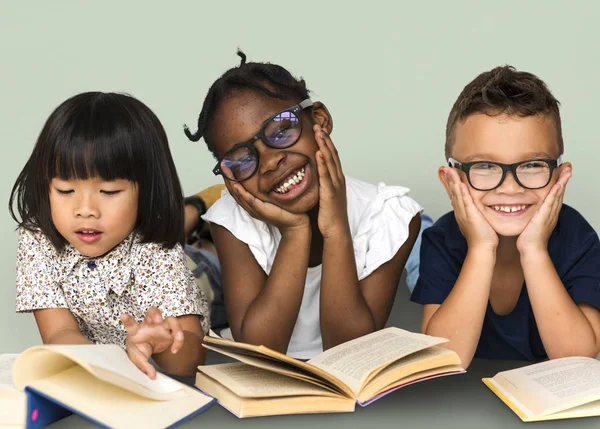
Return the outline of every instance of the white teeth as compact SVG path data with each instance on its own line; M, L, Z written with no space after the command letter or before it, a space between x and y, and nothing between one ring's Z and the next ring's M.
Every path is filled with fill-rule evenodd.
M517 206L491 206L494 210L503 212L508 213L512 213L516 212L521 211L527 208L527 205L521 205Z
M289 177L278 186L274 189L278 193L283 194L287 193L292 186L297 184L301 182L305 175L305 168L303 167L293 176Z

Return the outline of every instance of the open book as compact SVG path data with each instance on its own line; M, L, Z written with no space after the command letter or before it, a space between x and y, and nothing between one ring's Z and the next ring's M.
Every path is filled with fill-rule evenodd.
M130 361L124 350L115 345L47 345L30 348L16 358L5 358L5 366L11 365L10 359L14 360L12 367L13 386L5 380L4 390L0 390L0 425L12 425L16 427L41 428L73 413L78 414L103 427L118 428L165 428L174 426L181 421L201 412L212 403L213 399L192 388L161 374L155 380L151 380Z
M4 429L9 428L18 428L23 427L26 413L26 398L24 393L17 390L12 381L12 368L16 359L19 355L17 354L2 354L0 357L0 428Z
M501 372L492 378L483 379L484 383L525 422L595 416L600 416L600 360L584 357L568 357L535 364L512 370Z
M353 412L357 401L362 407L400 387L419 381L439 376L463 372L458 355L454 351L435 346L448 340L409 332L396 328L387 328L331 348L305 363L265 347L235 342L212 336L205 336L204 347L241 361L236 363L200 366L196 379L196 387L218 399L219 403L238 417L325 412Z

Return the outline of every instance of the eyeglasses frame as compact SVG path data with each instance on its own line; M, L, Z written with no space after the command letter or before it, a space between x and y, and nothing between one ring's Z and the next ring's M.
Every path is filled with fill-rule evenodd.
M542 189L548 185L552 178L554 170L562 164L562 154L556 159L547 159L539 158L526 160L515 163L507 164L483 160L463 163L451 157L447 159L449 167L456 168L464 172L471 187L476 190L485 192L494 190L500 187L503 183L506 177L507 172L511 172L515 180L522 188L530 190ZM544 162L549 166L550 170L548 181L542 186L533 188L524 186L518 178L516 171L519 166L531 162ZM502 169L502 176L498 184L494 187L490 189L482 189L474 186L471 181L470 174L471 166L482 163L486 163L498 166Z
M301 136L303 131L303 125L299 113L304 109L313 105L312 99L308 98L295 105L281 111L273 115L262 123L264 124L257 134L247 141L235 145L229 150L225 154L217 163L212 171L214 175L220 175L233 182L239 182L247 180L256 174L259 166L259 154L255 147L256 141L260 139L265 145L275 149L285 149L290 147L297 143ZM295 114L300 120L300 132L297 139L288 145L284 146L273 146L269 144L264 132L268 124L276 117L287 112ZM221 163L229 153L242 147L247 147L256 156L257 162L254 170L247 178L239 180L230 178L225 175L221 167Z

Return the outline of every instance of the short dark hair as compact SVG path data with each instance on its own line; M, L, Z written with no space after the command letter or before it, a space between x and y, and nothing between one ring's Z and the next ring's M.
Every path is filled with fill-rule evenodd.
M41 230L58 250L62 250L66 242L52 222L49 200L50 181L55 177L64 180L98 178L105 180L126 179L138 185L138 210L135 228L141 235L143 242L155 242L170 248L184 241L183 195L164 129L157 117L145 104L127 94L87 92L73 96L58 106L47 119L30 157L18 177L12 189L9 202L10 214L19 226L31 230ZM15 201L20 220L16 216L14 209Z
M209 131L212 118L221 101L236 90L254 90L273 98L284 99L291 99L299 101L309 98L309 92L303 79L296 79L291 73L281 66L269 63L246 62L246 55L238 49L237 53L241 59L240 65L228 70L212 84L205 98L198 120L196 133L191 133L188 127L184 125L184 132L191 141L197 142L203 137L210 151L216 157L214 149L211 144Z
M560 103L552 94L545 83L536 76L528 72L518 71L510 65L497 67L478 76L465 87L454 104L448 118L446 129L446 139L445 150L446 160L449 156L454 140L455 128L458 123L466 120L468 116L477 113L481 113L491 116L503 114L516 115L523 117L538 115L547 115L551 117L556 128L559 150L559 154L563 153L564 148L559 107Z

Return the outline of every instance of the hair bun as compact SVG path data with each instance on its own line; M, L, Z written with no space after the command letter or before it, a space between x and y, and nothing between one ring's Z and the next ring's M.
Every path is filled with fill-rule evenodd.
M241 58L240 67L244 66L246 63L246 58L247 58L245 54L238 48L237 53L237 55Z

